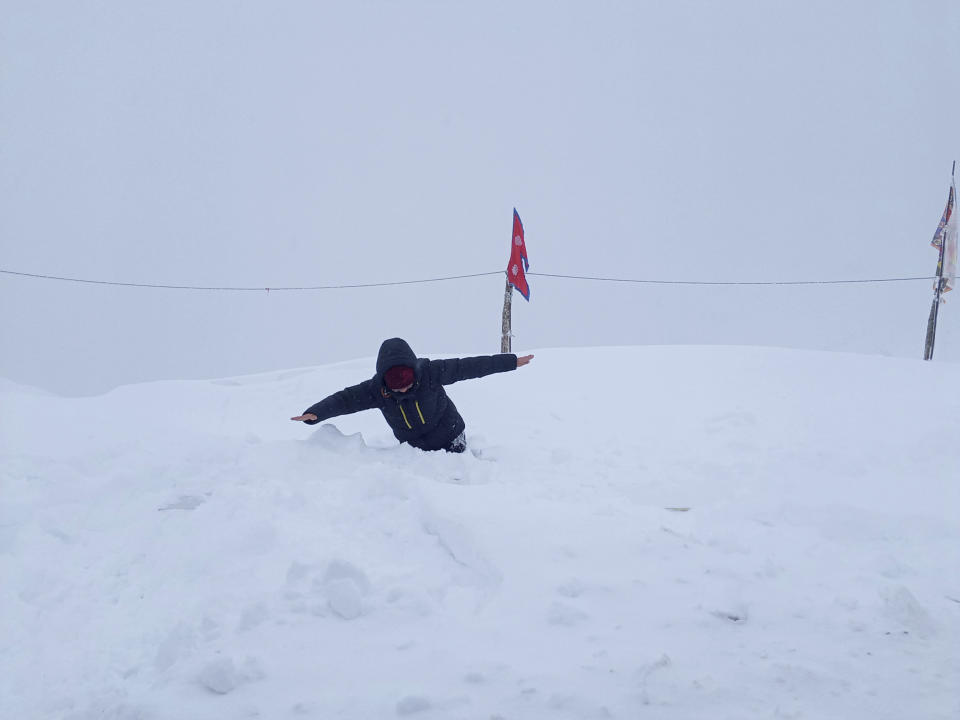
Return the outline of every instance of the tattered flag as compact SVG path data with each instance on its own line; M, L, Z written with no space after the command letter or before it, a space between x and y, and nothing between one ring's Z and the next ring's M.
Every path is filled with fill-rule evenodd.
M958 224L955 209L956 193L955 184L951 183L947 203L940 222L934 235L931 245L938 250L942 250L943 256L942 266L938 268L938 276L943 278L942 292L950 291L955 286L957 259L957 246Z

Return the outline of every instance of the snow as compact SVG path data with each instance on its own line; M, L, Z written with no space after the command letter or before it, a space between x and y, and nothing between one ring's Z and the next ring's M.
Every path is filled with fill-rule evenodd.
M0 383L0 715L5 717L128 720L262 718L954 718L960 714L960 525L958 366L845 354L734 347L626 347L541 350L525 369L455 385L449 391L465 417L472 453L454 456L398 447L378 412L361 413L312 428L287 420L321 397L372 374L373 359L230 379L136 384L94 398L68 399Z

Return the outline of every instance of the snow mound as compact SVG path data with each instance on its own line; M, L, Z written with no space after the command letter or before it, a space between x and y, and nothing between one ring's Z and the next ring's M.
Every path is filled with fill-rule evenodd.
M204 382L170 382L128 386L95 398L67 399L0 382L0 692L4 717L143 720L168 717L463 718L772 717L953 718L960 712L960 497L960 401L953 399L960 369L950 365L850 355L752 348L657 347L543 350L527 369L455 385L448 390L465 417L472 453L448 456L397 445L377 412L339 418L313 429L287 420L324 395L364 378L373 360Z

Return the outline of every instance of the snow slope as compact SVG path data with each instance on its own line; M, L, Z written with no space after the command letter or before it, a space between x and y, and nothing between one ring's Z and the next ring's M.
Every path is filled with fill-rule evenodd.
M422 453L397 445L377 412L367 412L313 428L287 420L320 397L371 375L373 360L206 382L166 382L123 387L100 397L69 400L4 383L0 388L0 715L4 718L133 719L318 718L954 718L960 715L960 398L960 367L949 364L761 348L652 347L542 350L528 368L450 387L480 457Z

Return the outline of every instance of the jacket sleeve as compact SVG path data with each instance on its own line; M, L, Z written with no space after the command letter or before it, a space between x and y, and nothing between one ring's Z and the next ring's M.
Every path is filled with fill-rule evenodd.
M313 425L332 417L350 414L378 407L379 400L374 390L372 381L368 380L357 385L351 386L334 393L307 409L304 414L310 413L318 416L316 421L305 420L306 424Z
M436 382L446 385L468 379L477 378L496 373L511 371L517 369L517 356L513 354L499 354L494 355L435 360L430 360L428 368L431 378Z

